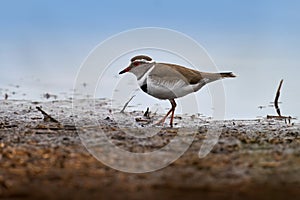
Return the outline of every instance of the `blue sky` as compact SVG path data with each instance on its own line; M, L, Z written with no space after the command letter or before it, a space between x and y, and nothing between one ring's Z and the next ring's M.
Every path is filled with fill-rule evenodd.
M1 51L21 59L23 52L30 48L30 50L55 56L54 49L70 52L80 54L109 36L128 29L147 26L164 27L180 31L189 35L208 48L212 45L218 48L233 48L226 44L241 45L248 42L254 44L263 42L267 44L263 48L291 47L298 48L299 44L298 36L300 32L300 16L299 11L300 5L299 1L262 1L258 0L250 1L229 0L219 1L172 1L161 1L157 0L147 1L48 1L28 0L24 1L16 0L0 0L0 15L0 31Z
M126 29L144 26L159 26L166 27L182 31L203 31L207 33L222 31L228 33L267 33L270 31L279 31L278 34L299 31L297 25L299 21L299 1L284 1L258 0L248 1L230 0L218 1L214 0L210 1L188 1L184 2L178 1L161 1L157 0L149 1L65 1L47 1L29 0L23 1L17 0L1 1L1 27L5 29L1 30L1 35L15 37L18 35L45 35L60 36L67 33L74 37L80 37L82 33L87 34L96 35L110 34Z
M287 100L292 99L296 102L299 93L291 89L297 89L299 82L297 73L299 69L300 36L300 1L257 0L247 1L234 0L190 1L162 1L158 0L148 1L64 1L54 0L50 1L28 0L0 0L0 86L4 88L13 83L47 91L51 91L63 84L67 88L71 88L78 68L86 56L96 45L110 36L129 29L143 27L160 27L173 29L187 34L204 46L221 70L232 70L243 77L237 86L232 83L228 83L228 96L239 98L239 94L243 95L247 93L241 93L244 85L249 85L248 92L254 98L245 102L244 108L247 104L255 105L259 103L266 90L276 87L281 78L285 78L288 82L290 90L285 93ZM265 101L272 99L274 92L270 89L270 93ZM257 87L250 87L253 80L257 82ZM292 107L286 111L293 111ZM261 90L257 91L258 86Z
M0 0L0 24L1 60L0 65L14 65L14 67L30 67L35 68L35 64L45 63L53 66L61 64L69 68L69 63L73 56L82 59L92 47L106 38L121 31L138 27L151 26L169 28L182 32L194 38L210 51L223 52L232 49L232 53L239 53L243 46L257 50L256 44L260 44L260 50L268 52L283 49L288 56L297 56L297 51L288 49L299 49L300 19L299 9L300 5L299 1L241 1L237 0L211 1L163 1L156 0L150 1L57 1L10 0ZM60 62L56 64L56 58Z

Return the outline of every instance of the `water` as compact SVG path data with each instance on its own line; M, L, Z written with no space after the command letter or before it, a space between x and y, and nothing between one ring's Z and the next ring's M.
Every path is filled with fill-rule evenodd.
M226 112L225 119L251 119L268 115L276 115L275 109L270 104L274 100L276 91L281 78L285 78L281 91L280 102L281 114L289 116L296 117L300 117L300 99L298 87L300 82L294 70L287 68L282 69L280 68L270 69L270 67L262 68L257 67L253 69L234 67L226 67L239 76L237 78L223 81L226 98ZM9 79L0 79L0 95L2 99L6 93L9 99L24 99L36 101L43 101L48 100L44 97L46 93L50 94L50 100L55 99L67 99L72 97L73 93L73 84L76 76L60 75L59 70L55 69L45 77L43 73L30 77L24 77L20 76L15 78L9 77ZM158 100L144 93L139 89L134 76L129 74L121 77L117 74L122 68L126 67L128 63L123 63L125 64L106 77L106 81L100 88L106 88L99 94L95 93L95 98L100 98L104 97L109 98L113 95L124 97L115 104L122 105L133 95L135 96L127 109L132 110L144 110L148 107L154 111L165 112L169 109L170 105L168 101ZM199 105L199 112L206 116L211 116L213 112L210 93L208 87L205 87L195 94ZM110 87L110 83L120 82L128 86L128 90L119 92L117 88ZM179 99L177 113L181 113L182 109ZM73 70L78 70L75 68L69 70L68 74L75 74ZM93 86L83 83L82 86L88 88ZM85 98L85 94L76 94ZM189 98L189 96L183 98Z
M284 79L280 99L281 114L296 117L300 117L300 97L299 90L300 80L298 77L298 68L299 60L293 53L278 51L272 51L264 45L264 53L259 44L252 44L252 52L246 50L250 43L245 43L241 44L237 42L232 46L229 44L218 44L209 46L209 52L219 71L231 71L238 76L233 79L224 80L223 84L225 95L225 106L226 110L225 119L251 119L268 115L276 115L275 108L270 106L270 102L274 101L276 90L281 79ZM6 58L0 62L0 98L4 98L7 93L9 99L24 99L36 101L46 101L45 94L50 94L50 100L55 99L70 99L74 93L73 90L75 80L81 64L93 46L81 45L82 51L72 51L68 54L55 48L43 53L32 52L31 61L24 59L25 56L23 51ZM91 97L87 95L85 91L94 91L92 97L98 98L109 98L116 97L116 106L123 105L133 94L135 96L129 105L128 109L146 110L148 106L153 111L165 112L171 107L169 102L156 99L142 92L139 88L133 75L127 74L120 76L118 72L128 66L132 53L124 56L117 60L106 72L98 83L89 83L89 80L80 83L81 87L80 92L75 91L75 94L83 98ZM180 113L184 110L188 110L189 113L198 112L206 116L212 116L214 110L210 93L209 88L206 86L199 91L195 95L199 109L183 107L178 99L178 107L176 112ZM190 67L187 62L177 57L172 56L163 52L153 53L149 54L157 61L169 62ZM212 71L208 66L212 63L203 61L203 65L196 67L200 70L205 71ZM183 100L194 97L193 94L183 98ZM53 59L45 59L50 56ZM239 52L236 56L232 54ZM209 85L214 86L215 82ZM16 55L21 55L22 59ZM26 51L32 51L31 48Z

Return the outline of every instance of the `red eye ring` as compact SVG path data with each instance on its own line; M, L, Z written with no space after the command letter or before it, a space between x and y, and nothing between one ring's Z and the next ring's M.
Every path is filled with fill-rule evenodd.
M137 66L141 63L137 62L134 62L133 65L135 66Z

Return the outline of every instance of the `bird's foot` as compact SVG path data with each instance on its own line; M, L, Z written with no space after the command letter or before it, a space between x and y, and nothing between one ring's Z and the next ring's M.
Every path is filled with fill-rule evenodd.
M165 120L161 119L163 120L161 120L154 124L155 125L160 126L164 126ZM173 128L173 124L171 123L169 124L171 128Z
M161 120L157 122L153 125L159 126L163 126L164 125L164 121Z

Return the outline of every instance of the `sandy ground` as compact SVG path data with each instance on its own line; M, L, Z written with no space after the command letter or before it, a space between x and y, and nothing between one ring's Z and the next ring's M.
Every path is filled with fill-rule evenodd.
M170 165L164 168L153 172L136 174L121 172L106 166L90 155L83 145L76 130L81 129L80 125L74 126L73 120L82 116L73 115L71 102L67 101L42 102L18 101L0 101L0 197L6 199L123 199L127 198L134 199L241 199L300 199L300 129L297 123L288 125L281 121L268 120L264 119L243 121L239 120L221 121L216 122L209 119L185 115L176 118L177 128L163 128L152 142L148 142L146 146L141 144L140 140L127 135L116 126L116 120L121 118L111 116L111 111L104 100L98 100L95 105L97 112L92 113L78 105L73 109L81 110L81 115L95 115L99 120L99 128L105 130L106 136L115 144L127 150L140 152L156 150L162 146L176 135L181 125L189 126L196 135L191 146L180 158ZM198 152L210 128L217 128L222 132L218 142L205 158L199 159ZM34 108L39 105L61 123L45 122L41 113ZM128 116L134 117L143 113L130 112Z

